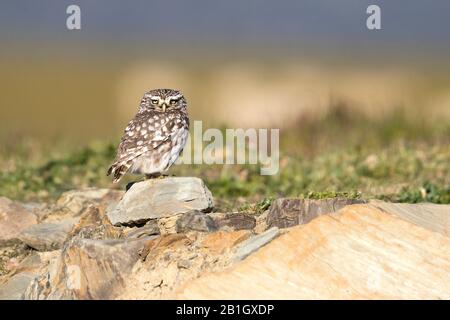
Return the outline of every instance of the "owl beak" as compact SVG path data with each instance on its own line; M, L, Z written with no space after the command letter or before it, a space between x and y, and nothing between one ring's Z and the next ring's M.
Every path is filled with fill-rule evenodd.
M164 113L166 110L166 104L165 101L162 105L162 109Z

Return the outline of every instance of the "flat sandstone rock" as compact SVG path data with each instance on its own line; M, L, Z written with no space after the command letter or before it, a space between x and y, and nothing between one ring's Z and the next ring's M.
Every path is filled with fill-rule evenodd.
M77 234L64 248L58 258L56 270L42 274L31 283L24 295L24 299L32 299L110 299L122 289L125 283L125 277L130 273L133 266L139 257L138 252L148 240L147 238L126 240L97 240L80 238Z
M0 240L6 240L15 239L22 231L28 227L37 223L37 218L35 214L25 206L20 203L12 201L9 199L4 197L0 197Z
M182 299L450 299L450 271L450 238L443 235L415 225L385 212L370 205L350 205L335 213L321 216L304 225L294 227L231 268L220 272L204 275L178 289L177 298Z
M241 244L237 250L234 255L234 260L239 261L244 259L251 254L255 252L265 245L267 244L279 235L279 230L277 227L273 227L268 230L247 240Z
M27 288L35 278L37 275L33 273L27 272L23 272L25 273L20 273L15 275L9 279L9 281L0 285L0 300L21 300L24 298L24 294Z
M395 215L407 221L417 225L442 234L450 237L450 205L427 203L410 204L406 203L392 203L375 200L371 200L370 204L384 211Z
M152 179L136 183L128 190L118 204L107 212L107 216L113 225L131 225L144 223L149 220L182 214L192 210L197 210L203 212L209 212L213 207L213 199L211 193L201 179L192 177L168 177L160 179Z
M74 218L69 218L53 223L44 223L33 225L24 230L19 234L18 238L30 247L35 249L39 251L50 251L55 250L60 248L66 239L68 234L72 230L73 226L77 223L78 219Z

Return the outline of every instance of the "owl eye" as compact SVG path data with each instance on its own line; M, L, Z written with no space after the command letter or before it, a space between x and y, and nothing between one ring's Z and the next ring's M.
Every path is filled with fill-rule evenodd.
M172 99L170 102L171 105L176 105L176 103L177 103L179 99Z
M154 105L157 105L159 101L158 99L151 99L151 103Z

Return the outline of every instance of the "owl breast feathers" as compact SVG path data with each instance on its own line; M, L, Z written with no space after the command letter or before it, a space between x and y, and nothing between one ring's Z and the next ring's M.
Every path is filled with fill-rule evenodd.
M168 89L160 89L147 92L142 99L139 110L135 117L131 120L126 128L118 148L117 155L114 162L108 170L107 175L112 175L114 183L118 182L129 169L131 173L138 174L153 175L162 173L169 169L172 164L177 160L185 145L188 136L189 124L189 120L186 109L186 101L179 91Z

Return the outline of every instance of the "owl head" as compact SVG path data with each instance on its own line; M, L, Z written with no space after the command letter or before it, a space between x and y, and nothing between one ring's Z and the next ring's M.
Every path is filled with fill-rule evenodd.
M187 103L184 97L180 91L172 89L155 89L149 91L145 93L141 101L140 105L139 112L143 112L147 110L153 110L158 112L181 111L179 110L185 111L186 109Z

